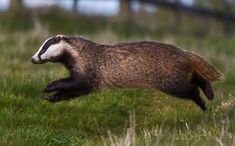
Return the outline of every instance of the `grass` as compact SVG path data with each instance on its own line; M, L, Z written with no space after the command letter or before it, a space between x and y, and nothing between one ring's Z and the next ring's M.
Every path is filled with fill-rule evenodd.
M68 101L52 104L42 100L40 97L45 96L41 91L46 84L56 79L67 76L67 71L60 65L56 64L32 65L29 61L31 57L36 51L43 41L50 33L48 32L43 36L32 31L10 33L0 36L0 103L0 145L32 145L36 146L49 145L129 145L191 145L216 145L220 146L229 145L235 145L235 102L234 98L235 80L235 64L234 53L235 37L223 38L204 38L200 39L192 37L168 36L159 38L155 36L147 35L135 37L124 38L120 37L110 30L98 32L94 35L88 33L88 37L99 42L113 42L125 40L141 40L145 39L158 40L173 43L193 51L199 54L215 65L224 73L226 78L224 82L214 84L216 95L215 101L207 102L209 108L206 112L202 112L193 102L174 98L156 90L124 89L113 90L109 89L95 92L87 96Z

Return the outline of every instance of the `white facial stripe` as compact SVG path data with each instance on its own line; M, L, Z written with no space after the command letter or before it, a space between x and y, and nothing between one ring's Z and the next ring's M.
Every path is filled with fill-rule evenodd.
M46 42L52 38L53 37L49 38L45 41L44 42L36 53L32 58L39 60L38 56Z
M63 52L64 44L63 42L59 42L61 43L54 44L49 47L45 53L41 55L41 59L44 60L51 59L49 58L58 56Z

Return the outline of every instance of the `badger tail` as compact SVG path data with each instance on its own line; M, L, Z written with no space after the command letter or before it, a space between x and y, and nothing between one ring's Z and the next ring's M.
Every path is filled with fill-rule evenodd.
M203 78L209 81L219 81L224 79L224 77L222 73L218 71L218 70L203 59L200 57L190 52L186 52L187 55L186 55L191 66L194 71Z

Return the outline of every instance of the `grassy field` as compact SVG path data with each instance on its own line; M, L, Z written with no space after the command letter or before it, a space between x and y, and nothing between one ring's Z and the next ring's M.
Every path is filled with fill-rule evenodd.
M181 100L167 95L156 90L145 90L135 89L113 90L109 89L93 93L87 96L68 101L52 104L42 100L40 97L45 96L41 91L48 82L66 76L67 72L60 64L31 65L30 61L31 57L36 51L44 39L51 35L50 33L37 32L31 31L1 34L0 39L0 130L0 145L27 145L31 146L54 145L107 145L119 146L124 145L167 145L196 145L212 145L214 146L235 145L235 62L234 55L235 37L221 38L204 38L200 39L191 37L168 36L160 38L146 35L139 37L131 37L125 38L119 37L109 29L92 35L86 35L90 38L99 42L114 42L126 40L155 40L172 43L188 50L191 50L199 54L222 71L225 75L225 81L213 84L216 94L216 98L211 102L207 102L208 110L203 113L192 101Z

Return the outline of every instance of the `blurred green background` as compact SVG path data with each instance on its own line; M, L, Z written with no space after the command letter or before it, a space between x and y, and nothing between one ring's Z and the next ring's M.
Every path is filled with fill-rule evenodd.
M181 145L207 145L219 146L226 145L235 145L235 67L235 33L235 2L230 0L100 0L0 0L0 134L0 145L35 145L107 145L119 146L140 145ZM51 81L67 76L67 71L59 64L32 65L29 61L45 39L57 34L74 35L81 35L99 43L114 43L128 41L153 40L173 44L187 50L194 51L216 67L225 74L225 81L213 84L217 98L210 102L206 100L208 108L207 112L202 112L193 102L169 96L157 90L141 89L122 89L115 90L109 89L95 92L87 96L54 104L44 101L39 97L46 96L41 91L45 85Z

